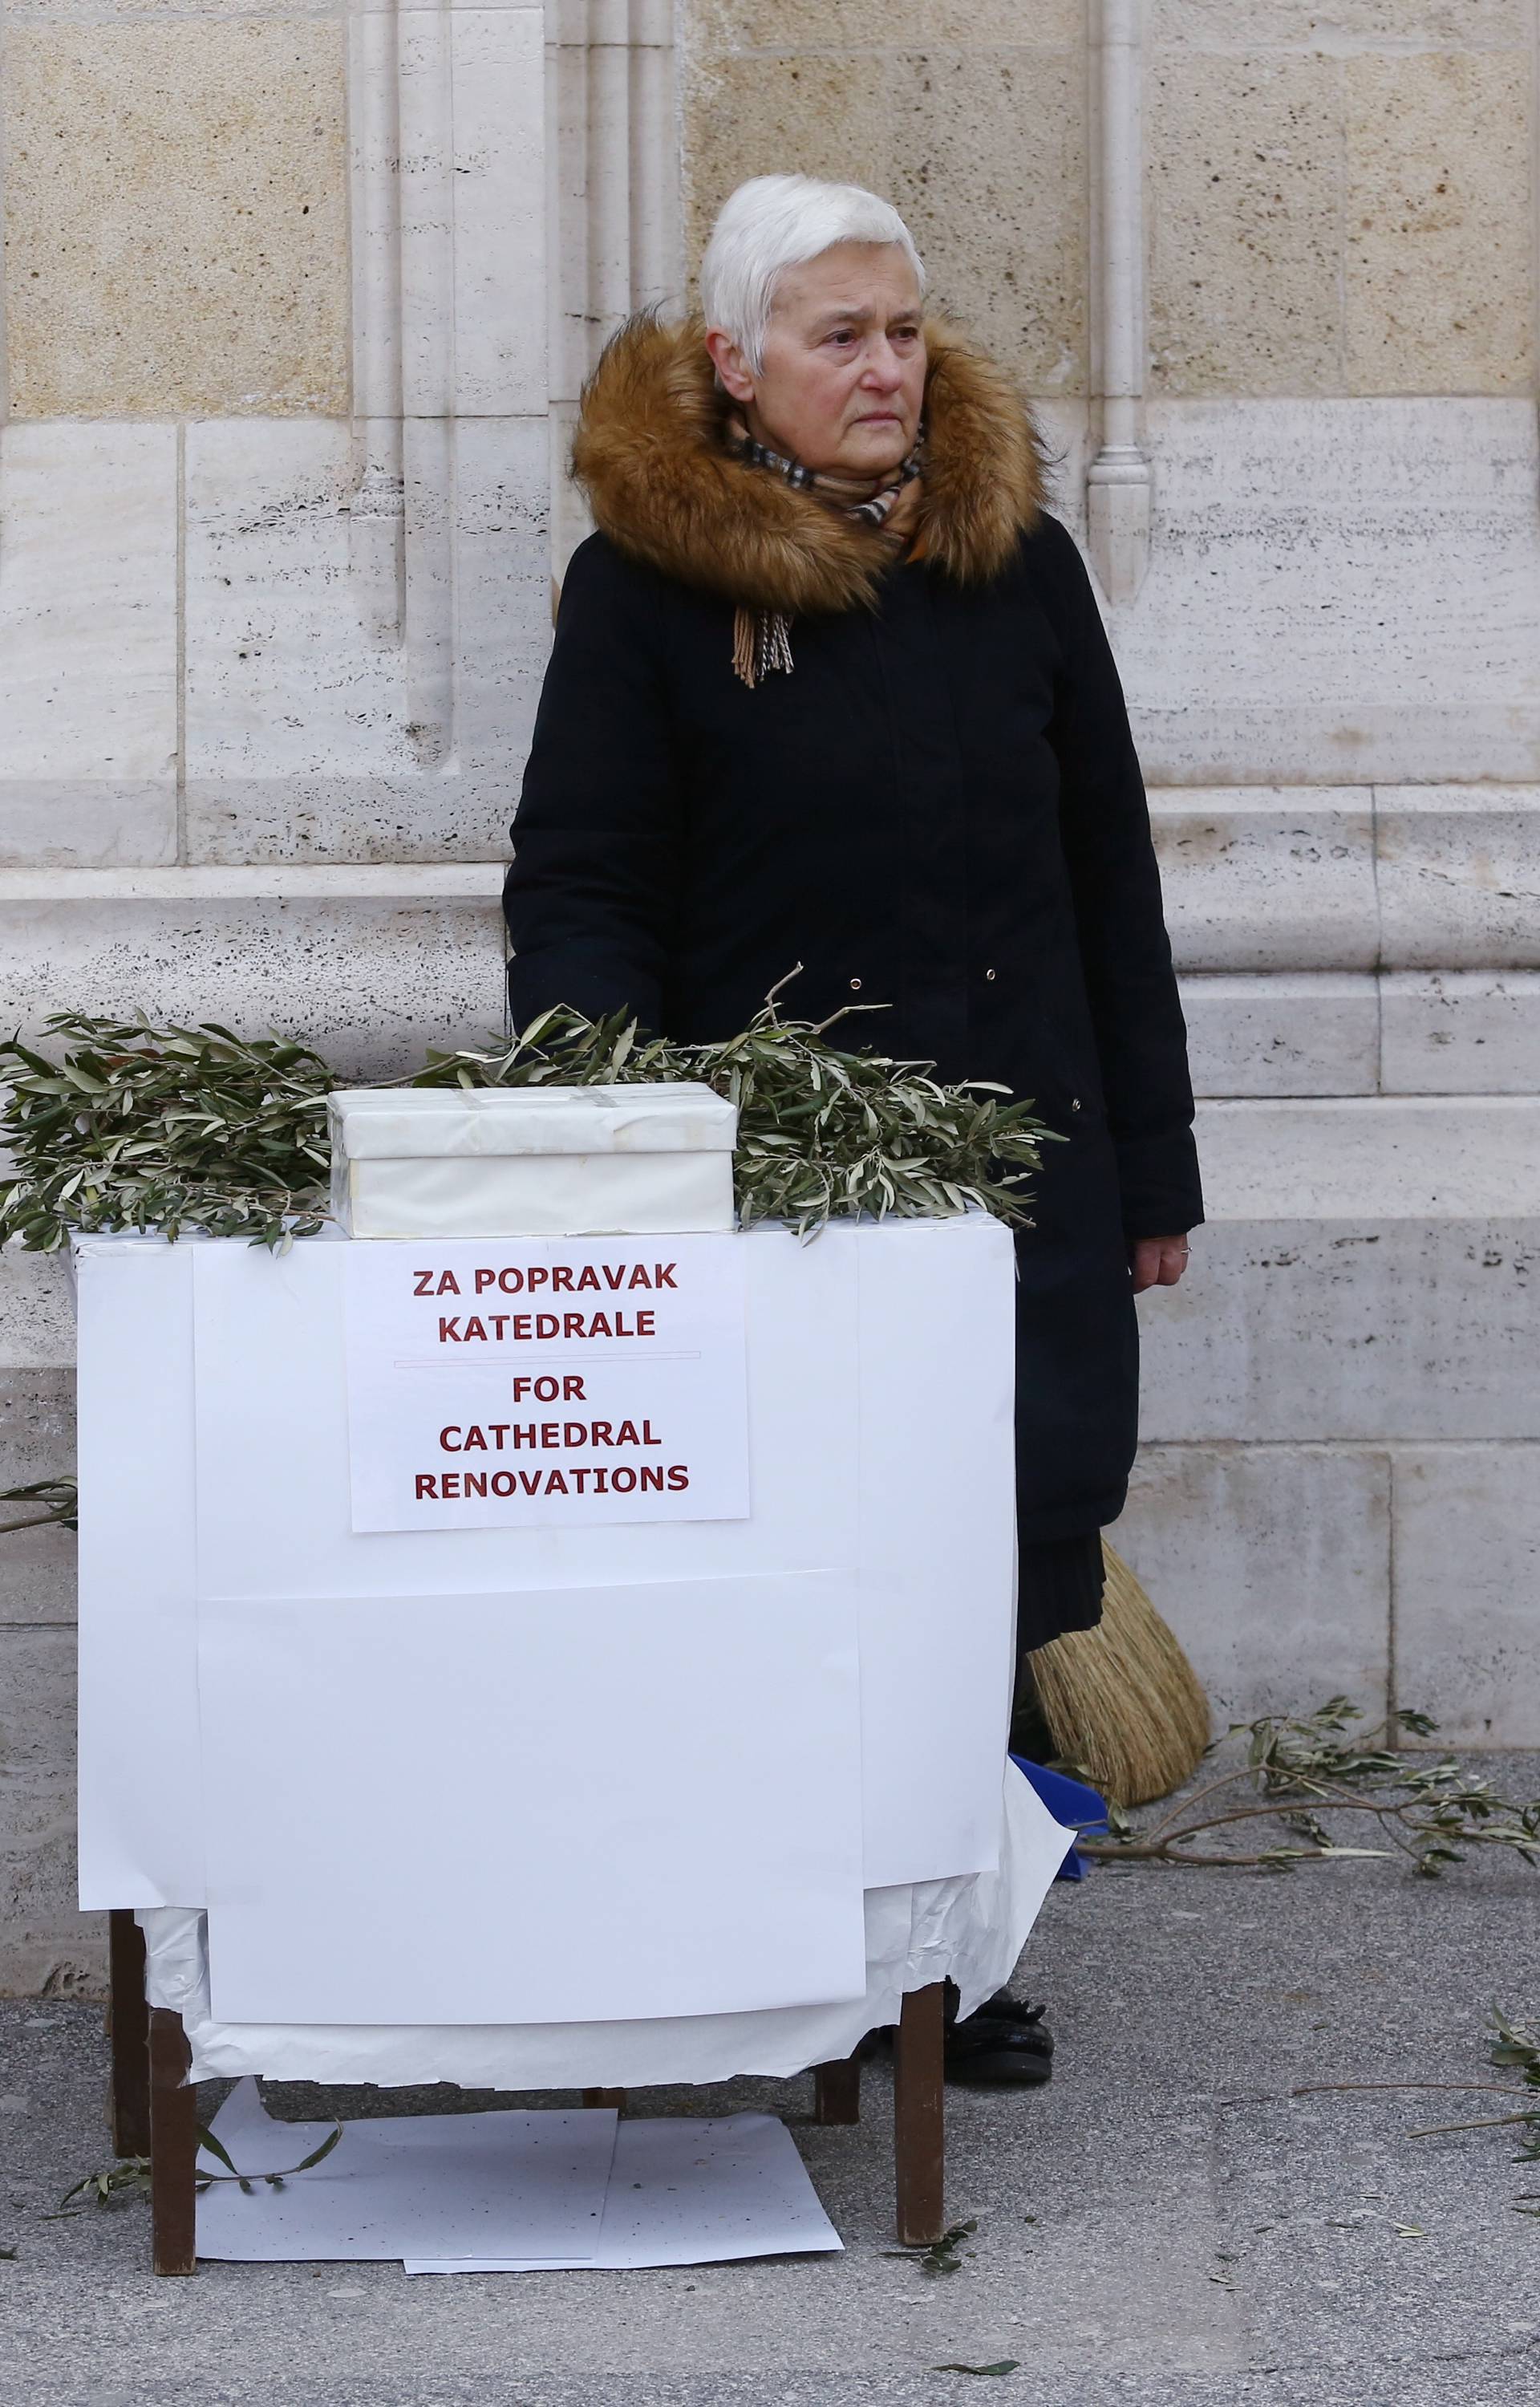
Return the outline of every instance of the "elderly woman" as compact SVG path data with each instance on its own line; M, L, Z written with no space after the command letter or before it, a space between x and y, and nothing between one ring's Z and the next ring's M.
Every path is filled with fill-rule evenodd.
M1180 1278L1201 1208L1185 1043L1142 787L1119 682L1085 567L1066 528L1044 509L1040 443L1009 377L954 331L923 315L924 269L893 207L859 188L776 175L742 184L722 208L700 269L701 317L675 325L633 319L610 342L586 391L572 461L599 529L572 559L516 820L506 897L515 1023L560 1002L595 1016L628 1007L649 1028L686 1041L733 1033L797 961L796 1011L819 1019L847 1003L885 1005L882 1018L846 1023L849 1040L935 1062L942 1078L1000 1080L1069 1142L1045 1147L1031 1228L1018 1238L1019 1732L1031 1707L1030 1650L1100 1617L1102 1527L1121 1513L1137 1438L1137 1291ZM953 2035L952 2069L994 2077L1043 2078L1043 2038L999 2002Z

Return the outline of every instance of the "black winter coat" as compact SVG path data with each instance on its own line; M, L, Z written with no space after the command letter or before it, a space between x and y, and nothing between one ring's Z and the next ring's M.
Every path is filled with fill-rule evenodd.
M631 327L595 373L577 453L601 529L571 562L516 820L506 897L515 1025L562 1001L595 1016L629 1005L647 1027L687 1041L735 1033L796 961L805 964L784 1006L814 1020L849 1003L887 1007L844 1023L835 1039L935 1062L942 1079L999 1079L1069 1141L1046 1147L1029 1229L1018 1238L1018 1502L1024 1544L1095 1530L1121 1512L1137 1440L1137 1332L1129 1277L1129 1240L1186 1231L1202 1218L1185 1043L1140 776L1117 675L1088 577L1071 537L1038 503L1035 445L1005 439L1027 421L990 364L931 328L926 502L922 557L898 563L862 528L853 598L827 607L827 534L854 525L755 469L722 463L705 424L689 430L711 477L702 504L691 457L635 460L634 432L657 433L657 361L675 371L693 331ZM794 669L746 687L732 668L734 600L781 607L791 597ZM788 592L762 522L809 533L813 572ZM994 501L999 475L1015 474L1009 507L979 537L969 468ZM701 557L676 534L689 507L722 537Z

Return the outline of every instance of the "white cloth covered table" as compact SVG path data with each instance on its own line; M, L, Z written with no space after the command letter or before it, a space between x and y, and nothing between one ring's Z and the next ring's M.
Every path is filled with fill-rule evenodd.
M81 1306L81 1903L138 1909L148 1944L151 2000L183 2014L197 2073L507 2087L628 2086L789 2071L843 2056L909 1992L950 1974L971 2005L1007 1978L1069 1840L1013 1772L1001 1797L1010 1647L1012 1244L999 1224L975 1214L950 1222L837 1223L805 1247L782 1230L676 1242L742 1248L753 1480L748 1514L642 1526L361 1530L350 1517L342 1305L347 1258L392 1249L324 1239L276 1261L232 1243L88 1239L77 1248ZM565 1751L554 1787L530 1788L511 1819L487 1749L487 1700L535 1679ZM673 1668L632 1688L605 1653L574 1656L568 1631L610 1598ZM635 1841L695 1737L682 1693L705 1681L717 1726L707 1787L673 1796L668 1845ZM793 1968L837 1854L849 1930L838 1978ZM558 1827L544 1888L516 1844L552 1797L588 1817L564 1888ZM695 1926L713 1978L646 1987L637 1969ZM520 1968L582 1958L580 1997L556 2005ZM731 1903L742 1977L721 1982L702 1942L726 1916ZM797 1752L845 1767L811 1822ZM601 1901L607 1859L630 1848L620 1933ZM247 1913L245 1987L229 1974L234 1911ZM396 1766L408 1766L415 1820L390 1814ZM253 1923L245 1901L265 1881L280 1920ZM288 1950L282 1988L268 1979L269 1930ZM372 1782L376 1822L346 1818ZM784 1632L783 1664L766 1663L765 1631ZM475 1417L452 1384L443 1417ZM452 1791L478 1807L457 1820L443 1805ZM860 1715L848 1720L857 1638ZM798 1830L774 1857L778 1815ZM760 1849L740 1859L739 1824ZM300 1646L312 1626L331 1652Z
M869 1986L864 1998L837 2003L729 2014L576 2024L430 2027L221 2024L210 2013L205 1915L194 1909L140 1908L137 1917L146 1937L149 2001L180 2013L192 2052L191 2079L257 2074L275 2079L406 2086L438 2082L510 2090L715 2082L740 2074L785 2075L850 2055L868 2030L897 2020L902 1995L950 1976L958 1985L964 2015L1008 1981L1073 1834L1058 1824L1009 1759L1005 1771L998 1870L955 1878L871 1889L864 1893Z

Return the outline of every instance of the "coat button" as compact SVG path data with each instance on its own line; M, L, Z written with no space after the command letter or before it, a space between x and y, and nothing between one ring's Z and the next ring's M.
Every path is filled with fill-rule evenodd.
M994 968L989 968L984 974L987 981L993 982L996 978L996 973Z
M1080 1098L1071 1098L1070 1109L1077 1112L1081 1110L1081 1106Z
M851 990L860 990L862 984L862 980L858 977L854 977L849 980Z

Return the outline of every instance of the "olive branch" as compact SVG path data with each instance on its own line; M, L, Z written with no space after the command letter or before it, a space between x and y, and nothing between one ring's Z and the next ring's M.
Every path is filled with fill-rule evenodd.
M1305 1717L1267 1716L1231 1727L1226 1736L1249 1738L1244 1762L1205 1783L1151 1823L1137 1825L1116 1806L1109 1808L1109 1839L1079 1842L1084 1854L1103 1859L1285 1872L1304 1864L1363 1857L1405 1858L1415 1873L1432 1879L1476 1847L1507 1847L1533 1867L1540 1859L1540 1799L1519 1802L1498 1796L1490 1783L1448 1757L1424 1758L1401 1751L1393 1740L1432 1737L1438 1725L1424 1713L1403 1709L1358 1734L1367 1716L1351 1700L1337 1695ZM1201 1844L1222 1830L1240 1834L1258 1825L1282 1825L1292 1839L1252 1850ZM1338 1816L1367 1818L1376 1845L1348 1844L1335 1835Z
M110 2207L123 2200L151 2194L151 2160L147 2157L131 2157L81 2177L64 2193L56 2211L39 2219L49 2221L67 2218L82 2210L72 2203L78 2199L99 2207ZM216 2183L233 2182L248 2196L260 2186L281 2191L286 2181L313 2169L331 2154L343 2138L343 2126L336 2122L324 2140L297 2164L281 2172L243 2174L212 2129L200 2124L196 2134L200 2149L213 2155L227 2170L220 2173L198 2172L194 2187L201 2193Z
M0 1079L8 1089L0 1121L16 1169L0 1182L0 1236L33 1251L58 1251L74 1232L153 1232L173 1240L188 1229L285 1250L295 1237L317 1234L329 1218L328 1094L343 1081L309 1046L281 1036L247 1040L215 1023L158 1027L144 1017L115 1020L65 1012L46 1022L62 1058L52 1059L17 1037L0 1045ZM777 987L743 1031L721 1042L690 1045L646 1035L625 1013L596 1020L558 1006L510 1040L428 1055L425 1064L376 1087L466 1088L701 1081L738 1106L734 1178L740 1222L781 1218L805 1238L837 1217L944 1217L979 1207L1013 1225L1030 1226L1025 1189L1053 1132L992 1081L940 1082L930 1063L838 1048L827 1033L860 1005L816 1024L780 1017Z
M34 1528L60 1527L72 1531L78 1530L78 1488L74 1477L65 1476L29 1483L0 1490L0 1505L39 1506L21 1519L0 1521L0 1536Z

